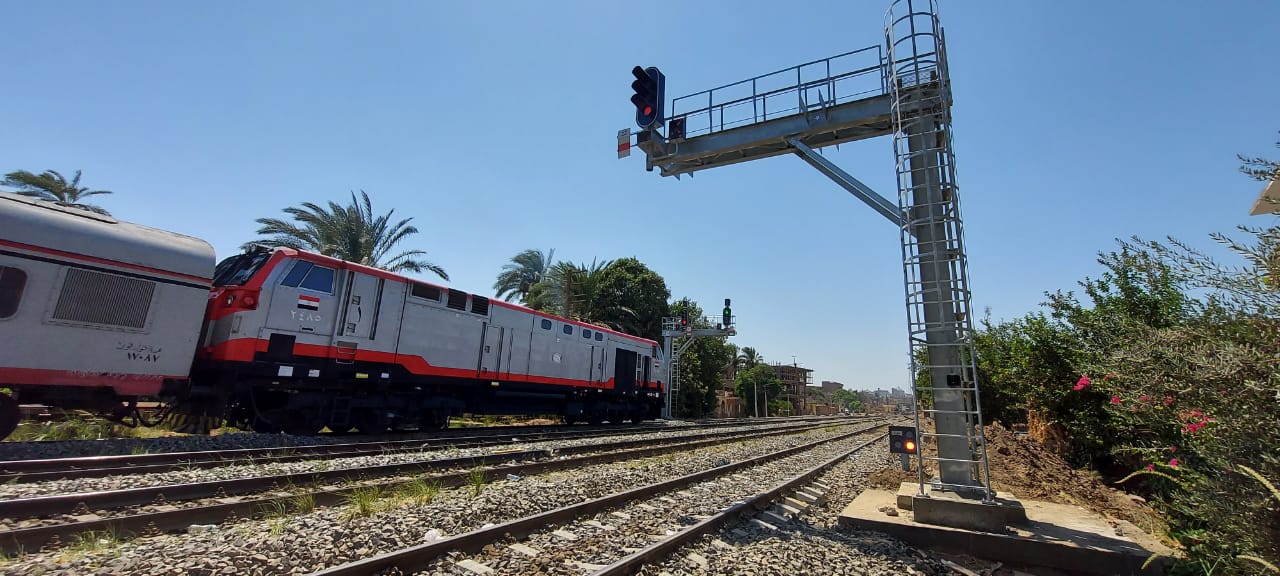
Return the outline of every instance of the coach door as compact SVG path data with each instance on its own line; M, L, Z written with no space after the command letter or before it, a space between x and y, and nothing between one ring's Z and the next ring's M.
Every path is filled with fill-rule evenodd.
M378 317L381 304L380 297L384 280L370 275L348 270L342 305L341 315L334 339L334 359L341 363L353 362L357 350L367 347L376 336Z
M478 369L478 377L496 379L500 371L500 361L503 351L503 327L486 325L483 344L481 348Z

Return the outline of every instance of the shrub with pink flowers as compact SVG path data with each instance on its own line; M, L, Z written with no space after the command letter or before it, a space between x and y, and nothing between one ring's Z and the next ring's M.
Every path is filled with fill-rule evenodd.
M1203 574L1204 566L1216 566L1213 574L1254 573L1263 561L1280 565L1280 494L1262 480L1280 478L1280 295L1273 280L1280 268L1280 228L1251 231L1257 243L1245 244L1215 236L1251 264L1242 268L1224 268L1198 251L1171 239L1171 245L1135 240L1098 259L1106 270L1099 278L1082 281L1084 303L1072 292L1048 293L1047 312L996 324L987 319L975 338L984 412L988 418L1014 422L1030 411L1064 431L1068 443L1060 449L1071 462L1095 468L1127 490L1142 492L1166 513L1174 538L1184 546L1187 559L1176 570Z

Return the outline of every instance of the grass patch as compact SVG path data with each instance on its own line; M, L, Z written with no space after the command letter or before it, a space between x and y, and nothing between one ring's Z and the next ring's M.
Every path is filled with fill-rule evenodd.
M403 485L399 489L397 495L399 499L412 502L416 505L420 506L428 504L438 495L440 488L440 484L438 480L427 480L419 478Z
M486 474L484 468L474 468L468 475L468 484L471 488L473 497L478 497L483 490L486 483Z
M315 499L313 493L305 493L294 496L290 500L290 504L294 512L298 514L308 514L314 512L315 508Z
M98 554L110 550L118 555L118 547L120 540L113 527L102 531L93 531L76 534L68 546L63 549L59 560L69 562L90 554Z
M381 486L370 486L357 488L348 493L345 498L349 507L347 514L348 518L368 517L383 510L383 506L381 500L384 496Z

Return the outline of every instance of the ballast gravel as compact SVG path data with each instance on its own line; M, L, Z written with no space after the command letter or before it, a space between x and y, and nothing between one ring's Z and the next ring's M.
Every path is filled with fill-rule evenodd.
M59 550L29 554L0 566L0 573L36 575L51 574L186 574L204 576L219 574L301 574L376 554L426 542L442 535L446 537L590 499L845 433L868 425L861 423L851 426L717 446L679 454L674 454L440 491L433 499L384 498L373 505L377 510L362 516L354 504L200 529L188 534L148 536L117 544L108 536Z
M797 574L934 575L952 574L938 559L882 534L837 527L837 515L865 488L867 475L883 468L890 460L886 445L875 444L821 475L817 481L828 487L825 505L809 507L801 516L770 529L751 522L741 522L704 537L670 555L665 561L647 566L638 573L643 576L758 575L793 576Z
M0 500L181 484L220 481L267 476L339 470L361 470L376 466L432 460L486 455L497 451L518 448L522 450L555 450L569 447L638 440L675 441L685 438L693 440L699 435L739 431L743 433L764 432L779 426L705 429L690 427L687 432L655 432L599 438L582 438L513 443L501 446L466 448L428 448L421 450L342 458L319 457L301 461L254 464L236 464L211 468L192 468L140 475L119 475L100 478L80 478L0 485Z
M388 436L301 435L252 433L244 432L214 436L202 435L178 436L142 439L136 438L118 438L87 440L0 442L0 461L123 455L142 453L153 454L179 452L282 448L313 445L328 445L389 440L424 439L440 438L442 434L413 432ZM450 434L468 434L470 430L483 435L495 435L503 433L497 426L469 429L451 429ZM672 420L652 423L646 427L697 427L696 422ZM526 427L511 427L511 433L529 432Z

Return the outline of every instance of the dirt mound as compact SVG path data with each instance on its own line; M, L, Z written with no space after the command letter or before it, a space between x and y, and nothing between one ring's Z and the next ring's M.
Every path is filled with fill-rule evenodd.
M1038 442L1012 432L997 423L985 427L988 449L988 455L993 487L998 493L1007 492L1019 498L1046 501L1082 507L1109 517L1126 520L1149 532L1160 531L1161 519L1149 507L1106 485L1091 473L1074 469L1065 460L1041 446ZM894 490L904 481L913 482L919 479L913 460L911 472L903 471L899 466L891 466L868 476L871 487ZM929 480L935 473L932 463L925 462L925 481ZM922 422L927 430L933 427Z

